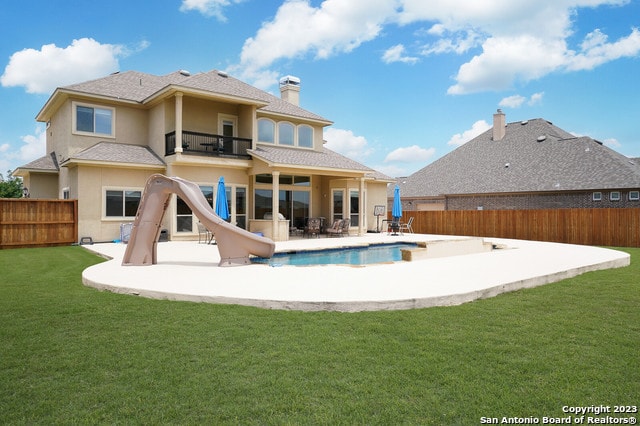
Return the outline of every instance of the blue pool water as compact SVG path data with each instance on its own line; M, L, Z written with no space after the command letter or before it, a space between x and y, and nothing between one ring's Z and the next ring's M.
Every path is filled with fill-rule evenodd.
M401 249L405 249L418 246L413 243L395 243L393 244L377 244L366 246L293 252L281 253L275 253L272 258L266 258L256 257L251 259L252 262L266 264L273 266L291 265L300 266L337 264L362 265L397 261L402 260Z

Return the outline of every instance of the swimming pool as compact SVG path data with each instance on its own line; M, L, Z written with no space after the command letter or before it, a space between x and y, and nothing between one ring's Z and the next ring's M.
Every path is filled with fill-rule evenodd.
M290 265L295 266L328 265L344 264L349 265L365 265L378 263L393 262L402 260L402 254L401 250L416 247L417 243L395 243L391 244L373 244L365 246L360 246L344 247L332 249L314 250L276 253L270 258L255 257L250 259L254 263L267 264L273 266L277 266Z

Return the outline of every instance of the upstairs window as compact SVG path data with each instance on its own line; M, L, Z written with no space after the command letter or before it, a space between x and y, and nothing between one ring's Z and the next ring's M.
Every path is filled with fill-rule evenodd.
M595 201L601 201L602 199L602 193L600 192L593 192L592 195L592 200Z
M102 108L83 105L75 105L75 131L83 133L106 135L113 135L113 123L114 109L110 108Z
M311 148L313 147L313 128L309 126L305 125L300 125L298 128L298 147Z
M630 191L628 197L630 201L636 201L640 200L640 191Z
M275 125L273 121L266 119L258 119L258 138L259 142L271 143L271 144L275 143Z
M291 124L286 122L282 122L278 124L278 142L280 145L293 146L294 144L294 126Z
M621 195L620 191L611 191L610 194L609 199L610 197L610 201L620 201L621 197Z

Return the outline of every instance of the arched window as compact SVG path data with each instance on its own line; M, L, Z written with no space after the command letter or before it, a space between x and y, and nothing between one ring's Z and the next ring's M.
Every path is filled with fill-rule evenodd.
M279 122L278 125L278 144L283 145L294 146L294 127L292 124L285 122Z
M298 128L298 146L308 148L313 148L313 127L306 125L300 125Z
M274 122L268 119L262 118L258 120L258 141L261 142L269 143L273 144L275 141L275 126Z

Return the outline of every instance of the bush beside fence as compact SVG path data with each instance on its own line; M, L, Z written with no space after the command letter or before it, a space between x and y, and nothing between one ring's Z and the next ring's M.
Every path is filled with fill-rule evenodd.
M0 249L23 247L34 247L67 245L78 242L78 217L77 200L31 199L0 199Z

